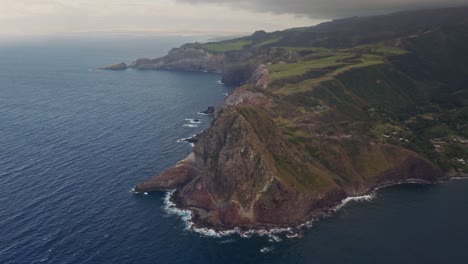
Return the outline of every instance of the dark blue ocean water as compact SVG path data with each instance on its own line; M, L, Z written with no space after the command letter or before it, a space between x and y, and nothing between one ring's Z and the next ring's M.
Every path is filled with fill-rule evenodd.
M232 88L218 84L219 76L215 74L157 71L127 71L117 72L89 71L90 68L120 61L131 61L138 57L163 55L170 47L179 45L189 39L149 39L137 42L123 39L102 40L57 40L0 48L0 263L465 263L468 258L468 181L458 181L436 185L404 185L381 190L373 201L349 204L332 217L315 224L312 228L304 231L301 239L285 239L281 242L270 242L268 237L241 238L237 237L211 238L184 230L184 223L176 216L167 214L163 209L163 193L133 195L130 191L135 184L161 171L190 153L190 145L175 142L209 126L210 117L196 115L208 105L218 105ZM204 122L198 127L184 127L187 118L199 118ZM262 248L268 248L271 252L261 253Z

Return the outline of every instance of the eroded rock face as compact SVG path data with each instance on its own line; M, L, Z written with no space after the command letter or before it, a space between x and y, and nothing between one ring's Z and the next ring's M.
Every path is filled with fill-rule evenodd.
M388 170L378 175L377 180L384 183L386 182L391 184L392 182L405 181L412 180L412 179L430 182L434 182L444 177L443 171L435 165L426 159L418 155L414 155L407 158L398 166L394 168Z
M235 91L228 97L226 99L223 107L225 108L229 106L246 105L254 105L258 106L269 107L271 104L271 102L267 97L260 93L256 93L245 89L240 88Z
M255 70L251 78L251 83L255 84L258 87L260 87L264 89L267 88L268 84L270 81L269 72L266 64L260 64Z
M213 128L205 132L201 137L199 143L194 149L194 155L200 158L201 176L200 181L210 192L218 208L212 213L218 215L219 224L240 224L253 222L254 218L253 209L257 196L265 187L274 176L276 172L272 155L262 139L262 135L256 132L246 117L238 113L235 108L222 110L217 116ZM236 222L232 219L227 223L225 219L231 219L224 214L238 214ZM192 199L189 194L188 199Z

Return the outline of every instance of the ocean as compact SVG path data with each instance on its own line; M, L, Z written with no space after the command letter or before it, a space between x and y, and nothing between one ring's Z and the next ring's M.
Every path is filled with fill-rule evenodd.
M135 195L131 191L135 184L161 172L189 154L191 146L176 140L198 133L209 126L212 117L196 114L211 105L218 106L233 88L219 83L220 75L207 73L164 71L93 71L89 69L121 61L130 62L139 57L155 57L163 55L171 48L196 39L188 38L103 38L90 39L78 38L52 39L0 47L0 263L316 263L466 263L468 239L468 181L460 180L434 185L402 185L379 190L370 201L351 201L329 218L313 223L312 227L303 229L300 238L288 238L284 235L241 237L237 235L212 237L185 230L186 224L180 217L165 210L164 193L152 193L148 195ZM194 118L200 119L200 124L189 123Z

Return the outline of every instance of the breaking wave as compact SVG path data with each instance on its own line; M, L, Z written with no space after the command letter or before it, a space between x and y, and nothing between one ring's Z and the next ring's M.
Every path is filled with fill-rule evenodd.
M185 119L185 121L188 121L192 124L198 124L203 123L198 119Z
M274 249L274 247L270 247L272 246L268 247L264 247L261 249L260 250L261 253L268 253L273 251Z
M348 203L353 202L357 202L370 201L374 199L376 197L375 194L370 194L368 195L358 196L352 197L348 197L342 200L340 204L334 208L334 211L337 211L347 205Z
M201 112L197 112L197 114L202 115L208 116L212 116L214 114L209 114Z
M208 237L214 237L219 238L234 235L238 235L242 238L250 238L254 236L267 237L269 238L268 242L280 242L283 240L280 236L288 239L301 238L301 229L306 228L311 228L314 222L319 219L313 219L295 227L267 229L259 229L241 230L240 228L236 227L230 230L217 230L209 228L200 227L196 227L192 219L192 211L184 209L177 208L175 203L171 201L172 196L176 190L171 190L166 193L163 199L164 201L163 209L169 214L178 216L185 224L185 230L192 231ZM350 202L360 202L373 200L376 196L375 194L344 198L340 204L333 208L335 212L342 208Z
M293 228L260 229L258 230L242 230L236 227L236 228L229 230L217 230L209 228L201 228L195 226L192 220L192 213L190 210L180 209L176 207L176 204L171 201L171 198L175 191L176 190L171 190L166 193L163 199L164 201L163 209L169 214L175 215L179 217L185 224L185 230L189 230L200 234L206 236L219 238L234 235L238 235L243 238L249 238L255 235L260 236L265 236L269 238L273 242L279 242L283 240L277 235L287 233L293 236L296 234Z
M183 126L185 127L196 128L198 127L198 124L184 124Z

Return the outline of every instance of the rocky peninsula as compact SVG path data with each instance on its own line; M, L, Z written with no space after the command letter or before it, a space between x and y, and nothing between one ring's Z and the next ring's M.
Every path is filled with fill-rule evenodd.
M267 33L259 31L248 37L213 43L193 43L171 50L167 56L157 59L139 59L129 67L137 69L192 70L223 73L222 82L239 85L235 92L227 97L222 107L216 111L210 128L199 135L191 154L173 167L135 187L136 192L148 192L175 189L172 199L179 208L191 210L197 226L225 229L236 227L249 228L266 228L297 225L324 214L347 197L364 195L379 187L408 181L435 182L453 177L466 175L468 154L467 146L468 50L468 8L456 8L406 12L380 16L337 20L312 27Z

